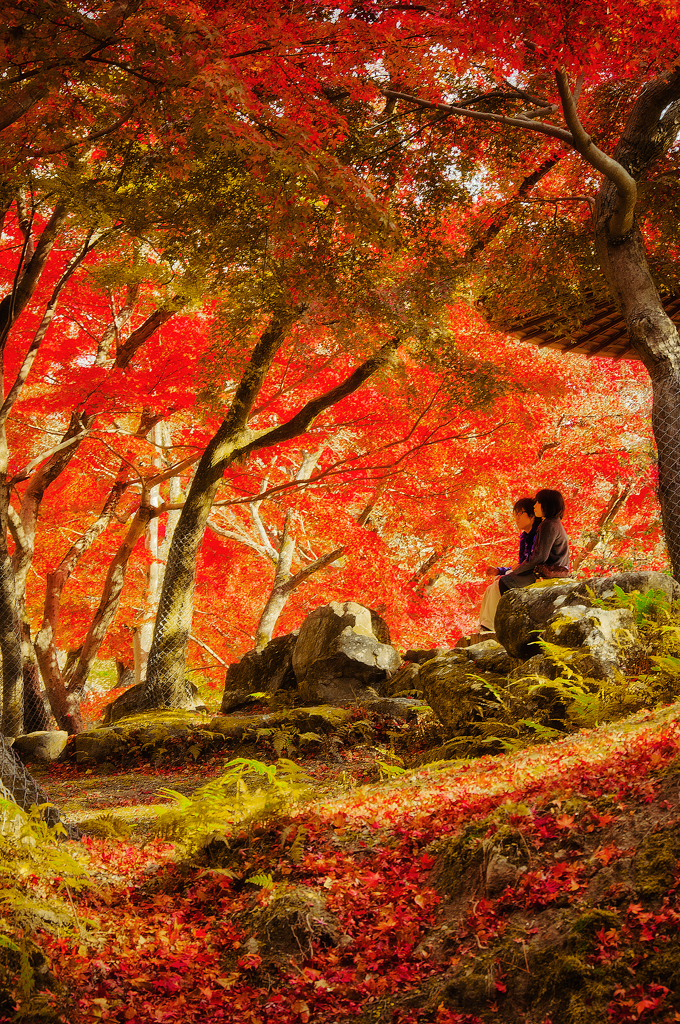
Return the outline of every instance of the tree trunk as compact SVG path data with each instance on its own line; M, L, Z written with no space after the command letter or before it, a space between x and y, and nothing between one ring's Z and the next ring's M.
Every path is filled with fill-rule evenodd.
M133 639L135 676L135 684L146 681L147 663L153 637L154 624L157 613L171 541L180 515L180 510L172 510L167 513L165 532L162 542L159 543L159 521L157 516L151 519L147 528L146 547L154 560L148 568L145 602L135 625ZM167 423L157 423L149 437L158 447L159 455L161 448L169 448L172 440ZM169 481L168 503L172 505L178 504L181 496L181 482L178 476L172 476ZM160 505L160 484L149 489L150 502L153 507ZM160 473L163 468L163 458L157 458L156 467Z
M680 343L676 327L665 312L648 266L643 238L636 221L626 232L612 233L619 222L623 200L619 184L606 176L599 191L593 213L596 246L602 269L615 303L625 318L631 343L649 372L653 388L652 424L658 452L659 481L658 489L665 535L674 576L680 580ZM614 153L614 161L637 183L653 164L666 153L677 137L680 123L680 69L674 68L645 86L634 104Z
M248 366L239 385L228 416L207 448L199 464L176 529L168 560L151 651L149 657L143 705L148 708L179 707L185 705L189 698L184 672L187 645L190 637L197 556L218 486L226 467L235 457L244 458L251 452L302 435L321 413L355 391L374 373L392 362L399 344L398 338L393 338L355 370L345 381L309 402L287 422L264 431L257 437L246 427L254 401L265 379L272 361L293 319L290 313L287 317L275 318L254 349Z
M665 312L648 267L642 238L637 226L624 240L612 239L606 230L606 202L600 204L601 222L596 238L601 264L615 300L626 320L630 341L649 372L653 389L652 424L658 455L658 490L665 536L674 577L680 581L680 341L676 327Z
M253 437L246 427L254 402L263 384L272 362L294 318L289 315L274 319L255 346L234 398L228 415L206 449L199 463L177 525L169 552L151 649L149 654L143 704L146 708L184 707L191 699L184 672L186 653L191 631L196 564L198 554L217 489L230 459Z
M14 573L7 545L9 493L4 472L0 484L0 647L2 666L2 734L9 737L15 737L23 733L23 669L20 628L17 612ZM6 449L6 444L2 427L2 447Z
M50 717L41 683L41 676L31 638L29 623L24 621L22 625L23 692L24 714L24 731L28 733L50 729Z
M57 655L57 641L60 613L61 597L64 587L82 557L107 527L127 486L124 466L109 494L98 518L71 547L54 572L48 574L42 626L35 639L35 653L45 685L52 710L60 728L72 733L82 730L82 720L79 713L75 714L68 693L66 682L71 672L76 670L76 656L62 674ZM83 653L81 648L77 657Z
M115 617L119 604L129 559L139 539L144 535L147 524L152 512L151 507L144 503L138 510L124 540L109 566L100 603L91 623L74 670L70 677L65 695L64 712L64 727L71 733L82 731L84 727L80 710L80 704L83 690L93 663L109 628Z

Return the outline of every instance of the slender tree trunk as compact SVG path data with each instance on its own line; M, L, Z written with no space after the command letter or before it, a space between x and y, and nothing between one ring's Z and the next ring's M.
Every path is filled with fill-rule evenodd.
M638 481L629 482L622 489L618 475L610 499L598 519L590 540L584 546L581 553L571 561L571 571L575 573L588 556L592 553L602 538L603 533L611 524L624 506L634 487Z
M149 653L151 648L154 626L164 579L168 555L174 531L180 516L180 509L168 511L163 539L159 543L159 517L152 517L147 530L146 543L147 549L154 559L147 574L147 584L146 599L134 631L134 652L135 684L145 681ZM154 440L157 445L168 448L172 440L167 423L158 423L154 429ZM179 476L172 476L169 481L168 502L171 506L178 504L181 496L181 482ZM160 503L160 484L150 489L150 504L155 507ZM162 460L158 459L157 467L160 473L163 467Z
M82 730L82 720L79 710L75 711L66 684L67 671L62 674L57 655L57 641L62 593L65 585L82 557L107 527L127 485L123 470L112 488L98 518L89 528L71 547L55 571L48 574L43 621L34 643L35 654L45 685L52 710L60 728L72 733Z
M128 530L126 537L109 566L100 603L91 623L76 665L70 677L66 690L64 710L65 714L65 726L69 732L81 732L83 727L80 705L83 690L93 663L109 628L115 617L119 604L129 559L139 539L144 535L148 521L153 512L149 504L144 504L138 510Z
M276 623L288 599L290 592L284 591L284 584L290 580L292 561L296 546L296 541L291 531L290 512L286 516L276 566L273 586L258 623L255 639L255 650L262 650L271 640Z

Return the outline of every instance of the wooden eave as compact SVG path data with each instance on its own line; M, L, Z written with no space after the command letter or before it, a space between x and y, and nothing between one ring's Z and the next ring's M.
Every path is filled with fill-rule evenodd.
M540 348L553 348L565 353L574 352L590 357L597 356L619 359L639 360L638 356L630 345L624 320L611 302L604 301L593 305L590 315L578 327L569 329L566 325L568 321L564 317L565 333L560 333L559 322L542 315L497 326L523 341L531 343ZM680 294L662 296L663 308L676 325L680 328Z

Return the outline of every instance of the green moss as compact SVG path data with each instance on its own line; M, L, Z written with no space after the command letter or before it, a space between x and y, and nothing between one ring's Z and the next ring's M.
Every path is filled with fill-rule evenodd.
M680 853L680 837L672 832L657 832L646 836L637 851L633 860L636 882L636 889L639 895L654 898L663 896L674 882L678 857Z
M435 870L436 887L450 897L458 895L465 890L470 888L470 873L477 871L481 877L484 854L482 839L488 827L485 823L470 825L463 834L440 845L438 861Z
M597 932L604 928L605 930L618 929L621 923L617 914L612 911L596 908L581 915L572 926L568 946L573 951L585 952Z

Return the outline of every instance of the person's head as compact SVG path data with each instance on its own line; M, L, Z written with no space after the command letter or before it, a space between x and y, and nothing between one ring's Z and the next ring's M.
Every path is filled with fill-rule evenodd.
M565 503L562 495L558 490L542 489L537 492L534 502L535 513L543 518L557 518L562 519L565 509Z
M513 508L513 514L519 529L529 533L532 528L535 520L534 509L534 499L530 497L523 497L516 502Z

